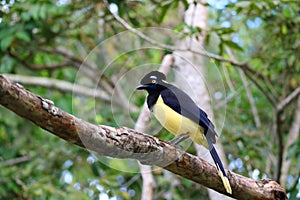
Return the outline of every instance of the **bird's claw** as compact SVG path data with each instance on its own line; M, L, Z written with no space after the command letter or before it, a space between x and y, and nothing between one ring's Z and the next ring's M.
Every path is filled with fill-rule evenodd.
M189 138L189 134L188 132L186 133L182 133L176 136L172 139L169 141L168 142L176 146L180 144L178 143L180 143Z

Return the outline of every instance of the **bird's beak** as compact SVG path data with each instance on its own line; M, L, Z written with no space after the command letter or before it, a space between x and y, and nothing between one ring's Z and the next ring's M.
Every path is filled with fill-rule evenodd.
M148 86L146 85L140 85L136 87L136 90L143 90L148 88Z

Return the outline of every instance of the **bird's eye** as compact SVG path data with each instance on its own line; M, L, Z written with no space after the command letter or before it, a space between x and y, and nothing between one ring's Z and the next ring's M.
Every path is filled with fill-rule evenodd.
M156 83L156 80L152 80L152 83Z

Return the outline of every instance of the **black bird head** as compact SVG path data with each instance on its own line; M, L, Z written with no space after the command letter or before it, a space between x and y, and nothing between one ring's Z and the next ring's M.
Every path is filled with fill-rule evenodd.
M152 89L152 91L165 87L163 86L167 83L166 80L166 76L162 73L158 71L152 71L144 76L140 82L141 85L140 85L135 89L140 90L147 90L149 93Z

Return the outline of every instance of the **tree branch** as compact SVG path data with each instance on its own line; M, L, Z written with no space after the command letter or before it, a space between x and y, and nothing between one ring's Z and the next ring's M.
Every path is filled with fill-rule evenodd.
M53 70L62 68L73 65L72 64L72 63L68 61L52 65L35 65L27 62L26 59L23 59L19 57L15 54L10 51L8 51L9 56L10 56L29 69L34 70Z
M250 104L251 105L251 109L254 119L255 124L257 128L261 126L260 118L259 117L255 102L252 94L249 88L249 85L245 76L245 74L243 70L239 69L238 70L239 73L244 87ZM230 48L227 47L226 50L231 59L235 60L236 62L236 58L233 54Z
M197 55L200 55L208 57L217 60L221 62L226 62L231 64L243 70L250 80L261 90L273 107L277 106L275 101L268 93L251 75L251 74L265 81L267 80L260 72L253 70L255 69L250 68L248 64L243 62L239 62L236 60L232 59L228 59L223 57L198 48L196 49L191 48L193 47L184 48L168 45L161 43L151 38L134 28L129 25L126 21L116 14L111 12L109 8L108 7L108 1L104 0L104 2L106 6L114 18L123 26L128 30L153 45L161 48L170 50L171 51L188 51Z
M268 91L265 90L261 84L259 84L257 80L253 77L251 75L248 71L244 71L245 74L257 87L264 95L270 103L273 108L276 109L276 102L268 92Z
M274 116L274 120L273 131L277 136L277 142L278 142L277 146L278 152L277 151L278 156L276 166L275 175L275 179L278 183L280 181L282 165L283 161L284 146L283 141L283 134L281 128L280 118L281 112L279 112L276 110L275 109Z
M128 158L137 159L145 164L160 166L174 173L213 189L228 196L225 190L214 166L199 158L177 149L173 146L156 138L125 127L115 128L103 125L94 125L67 113L54 106L52 102L30 92L20 85L10 81L4 76L0 74L0 104L21 116L31 121L40 127L65 140L80 147L94 151L102 155L109 156L116 158ZM287 199L285 191L278 183L269 179L265 179L258 181L235 174L231 172L227 172L233 190L232 197L239 199Z
M31 158L30 156L26 155L24 156L15 158L0 162L0 166L10 166L25 162L30 160Z
M83 86L77 84L73 84L69 82L50 78L26 76L9 74L5 74L5 76L6 76L13 81L27 85L40 86L48 88L56 89L63 92L73 92L74 94L81 95L88 97L96 98L99 99L107 101L111 101L110 96L105 92L99 90L93 89Z
M283 133L281 129L282 123L281 125L280 117L285 107L292 101L300 94L300 87L296 88L291 94L279 103L275 108L275 114L274 127L274 131L277 135L278 139L278 154L277 167L275 177L277 182L280 182L282 170L283 161L284 157L284 150L283 137Z
M27 59L22 59L15 54L8 50L8 54L19 62L26 67L32 70L53 70L69 66L79 70L79 71L83 73L90 78L108 93L112 91L115 86L114 82L100 70L96 69L98 68L82 60L63 50L55 49L49 49L41 47L40 46L39 50L49 53L61 56L67 60L63 62L55 65L35 65L30 63L25 60ZM129 103L124 105L124 102L128 102L121 98L123 92L119 90L118 96L119 94L120 98L113 99L118 105L127 109L134 112L138 109L133 105ZM85 96L93 95L93 91L90 90L84 91L80 89L84 89L78 87L78 89L85 93ZM100 95L97 91L94 96L97 98L101 96L104 97L104 95ZM99 81L103 77L105 81ZM109 101L110 99L105 98ZM105 92L100 92L103 93Z
M62 56L66 59L72 62L77 69L79 69L82 65L86 67L90 70L92 71L93 77L96 75L97 79L96 80L101 78L102 76L112 88L113 86L114 88L114 84L112 80L103 72L97 69L97 67L90 64L69 53L64 50L56 49L51 49L40 47L39 49L42 51L49 53L58 55Z
M288 157L288 151L292 144L298 141L298 140L300 133L300 97L298 97L296 110L295 110L294 114L294 118L289 130L288 137L287 141L284 147L283 156L284 161L282 165L280 181L280 182L284 187L286 185L287 177L291 164L292 159Z
M292 101L298 96L300 95L300 85L299 87L295 89L292 93L280 102L277 106L277 111L281 111Z
M79 69L81 69L79 71L83 73L87 76L89 77L109 94L113 91L114 91L115 84L111 78L107 76L104 72L98 69L97 70L97 66L90 63L84 61L76 57L70 53L65 50L58 49L54 49L42 48L41 46L40 50L49 53L61 56L63 57L71 63L74 68ZM136 112L137 108L133 105L129 103L123 103L125 102L129 102L126 98L122 90L119 90L116 88L117 93L115 94L119 96L120 97L114 99L115 102L122 107L123 107L130 110L131 111Z
M114 84L102 71L95 69L97 68L79 59L68 53L61 50L55 49L48 49L40 47L39 50L49 53L55 54L63 57L67 60L66 61L53 65L35 65L30 63L25 59L20 58L19 56L15 54L11 51L8 51L8 55L10 56L29 69L34 70L54 70L67 67L72 67L76 69L81 69L80 71L84 73L87 76L96 82L101 86L108 92L112 91L113 86L114 88ZM101 78L102 76L106 81L107 82L102 81L98 82ZM80 67L84 66L84 68Z
M175 46L163 44L149 37L131 26L126 21L116 14L111 12L109 8L108 9L108 4L107 0L104 0L105 3L107 8L115 19L125 28L136 35L153 45L161 48L170 50L171 51L189 51L193 53L211 58L217 60L221 62L226 62L231 64L240 68L244 71L247 71L263 80L267 80L266 79L260 72L254 70L254 69L250 68L248 64L243 62L238 62L237 60L229 59L226 58L216 54L211 53L207 51L198 49L197 50L193 49L190 47L186 48L182 48Z
M242 67L245 69L248 67L243 63L239 63L229 59L227 59L221 56L208 52L204 50L198 50L200 49L195 50L190 48L182 48L170 45L167 45L157 41L149 37L131 26L126 21L116 14L110 11L107 0L104 0L105 5L113 17L125 28L129 31L133 33L146 41L151 44L158 47L172 51L189 51L196 54L208 57L215 59L219 61L231 63L233 65L237 66ZM252 71L251 69L248 70Z
M244 70L243 72L241 69L238 69L241 79L247 95L249 102L251 106L251 109L253 116L256 128L259 128L261 125L261 123L257 108L255 102L254 98L251 91L250 90L248 82L245 76Z
M119 98L115 99L111 99L111 96L105 92L99 89L94 89L77 84L75 84L65 81L50 78L26 76L9 74L5 74L8 78L16 82L21 83L26 85L39 86L56 89L63 92L71 92L77 95L82 95L82 96L94 98L102 100L109 102L113 101L114 102L119 106L123 108L127 109L132 112L137 112L138 108L134 105L129 103L128 104L124 104Z

